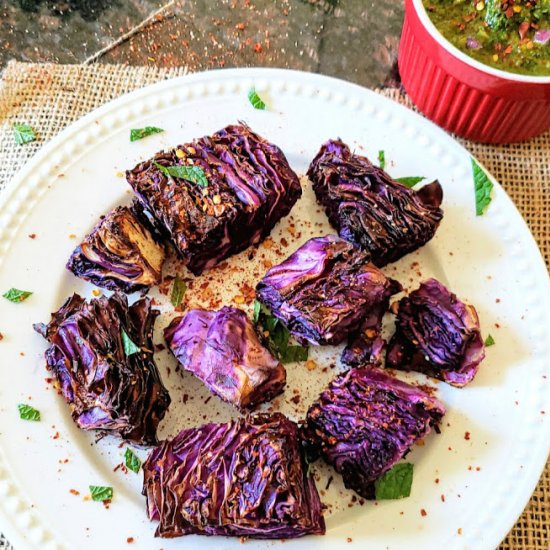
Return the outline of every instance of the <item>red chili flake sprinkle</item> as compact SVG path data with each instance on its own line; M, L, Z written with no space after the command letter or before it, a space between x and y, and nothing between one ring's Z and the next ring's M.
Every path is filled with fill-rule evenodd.
M2 333L0 331L0 341L3 340L4 337Z
M436 478L435 481L436 484L439 484L439 480L440 482L439 478Z
M70 489L69 492L74 495L76 496L80 495L80 492L79 491L74 489Z
M31 239L35 239L36 238L36 234L34 233L32 233L27 236Z
M352 538L350 537L349 537L345 540L349 543L350 543L352 542Z
M113 472L115 472L123 466L123 464L121 463L116 466L115 467L113 470Z
M482 469L480 467L476 467L476 471L480 471Z
M241 22L242 23L238 23L235 27L236 29L241 31L245 29L245 24Z
M427 516L427 513L425 509L421 509L420 512L421 516L423 517Z
M442 493L440 497L442 502L445 502L445 497Z
M134 542L134 538L132 537L128 537L127 539L127 543L130 544Z
M495 326L498 330L500 328L500 324L499 323L495 323Z
M470 440L470 432L466 431L464 437L465 440Z
M55 439L59 439L60 435L59 432L56 432L52 438Z
M257 42L254 46L254 51L257 53L261 53L262 51L262 46L261 44Z

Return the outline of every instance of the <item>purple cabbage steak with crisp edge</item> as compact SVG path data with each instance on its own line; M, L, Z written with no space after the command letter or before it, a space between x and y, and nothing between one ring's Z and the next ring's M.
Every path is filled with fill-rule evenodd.
M383 315L383 310L390 296L401 289L399 283L386 277L381 271L369 262L369 256L338 236L331 235L311 239L280 264L270 268L256 288L257 299L270 309L272 314L287 326L292 335L301 343L309 342L315 345L340 343L351 333L357 332L366 316L373 313Z
M199 275L202 271L264 239L280 219L288 214L302 192L298 177L291 169L283 152L276 146L255 133L245 124L228 126L216 133L156 154L152 159L141 163L125 174L147 214L154 220L156 227L163 231L193 273ZM194 171L194 177L188 179L181 174L181 170ZM170 169L181 176L166 174Z
M325 528L319 496L312 475L308 474L301 450L297 425L279 413L242 418L219 424L212 423L184 430L152 451L143 466L144 476L143 493L146 497L148 518L159 521L155 536L171 538L190 534L236 536L266 539L294 538L309 534L325 534Z
M49 324L35 324L34 328L51 343L45 354L47 367L52 373L65 400L70 404L73 418L77 425L84 430L100 430L106 433L115 434L132 443L146 445L157 444L157 426L164 416L170 402L170 397L160 378L153 356L152 331L158 311L151 309L150 300L143 298L128 306L126 296L116 293L109 298L103 296L88 302L76 293L70 297L58 311L53 314Z
M286 372L282 364L261 344L250 320L242 310L230 307L224 307L218 311L210 311L195 309L189 311L182 317L176 317L164 331L166 342L181 366L202 380L211 391L222 399L241 409L251 409L259 404L270 400L282 392L286 383Z
M375 495L375 481L402 459L414 443L427 435L433 427L437 427L446 410L442 403L421 389L399 381L377 367L365 368L353 368L333 380L329 386L309 408L302 432L307 453L312 460L321 457L341 474L346 487L355 491L364 498L372 499Z
M419 288L399 302L396 320L396 331L389 344L386 360L388 367L405 370L415 370L442 380L454 386L462 387L473 379L485 354L484 343L481 336L478 316L474 307L462 302L443 285L435 279L429 279L421 284Z
M385 171L374 165L365 157L352 153L347 145L339 140L330 140L324 144L310 165L307 173L312 182L317 199L325 208L329 220L343 238L370 253L372 262L379 267L395 261L424 245L432 238L443 216L440 206L443 196L441 185L436 180L417 191L410 189L391 178Z
M103 216L93 230L74 251L68 261L67 268L76 275L100 287L115 291L119 290L129 293L140 290L144 290L160 282L162 265L165 257L164 247L157 243L147 223L133 208L117 207L105 216Z

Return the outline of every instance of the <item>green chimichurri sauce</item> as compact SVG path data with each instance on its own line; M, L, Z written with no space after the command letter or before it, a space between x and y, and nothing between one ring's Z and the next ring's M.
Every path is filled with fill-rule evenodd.
M422 0L431 20L444 37L463 52L486 65L510 72L538 76L550 76L550 0Z

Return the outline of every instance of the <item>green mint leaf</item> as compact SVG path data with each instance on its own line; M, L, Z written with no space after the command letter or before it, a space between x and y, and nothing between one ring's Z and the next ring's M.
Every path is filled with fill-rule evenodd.
M140 349L130 338L123 328L121 330L121 334L124 352L127 357L140 351Z
M413 464L407 463L398 463L375 482L375 496L377 500L398 499L410 496L413 477Z
M25 404L17 404L18 409L20 418L24 420L35 421L40 421L41 419L40 412L36 409L29 405Z
M172 288L171 297L171 302L174 307L178 307L182 302L184 296L187 290L187 284L177 276L174 280Z
M474 181L476 208L476 215L480 216L484 214L492 199L491 194L493 188L493 184L486 173L472 157L472 165Z
M495 341L493 337L489 334L486 339L484 343L485 346L488 347L495 345Z
M286 348L282 354L281 358L281 362L284 364L292 362L301 361L307 361L308 357L309 348L304 346L296 345L291 345Z
M383 150L379 150L378 154L378 158L379 166L383 171L385 168L385 164L386 166L385 159L385 151Z
M204 171L201 167L190 165L178 165L166 167L154 162L155 166L164 174L169 176L183 179L199 185L204 188L208 186L208 180Z
M254 300L253 307L253 320L254 324L257 324L259 319L260 314L262 305L258 300Z
M4 293L3 297L9 300L14 303L18 303L23 301L33 294L32 292L19 290L15 288L11 288L11 289Z
M147 126L139 129L130 129L130 141L132 142L140 140L153 134L164 132L165 131L161 128L151 126Z
M125 452L125 464L128 469L133 471L134 473L138 473L140 469L141 465L141 461L128 446Z
M89 486L90 493L92 500L97 501L101 501L112 500L113 496L113 488L106 486Z
M260 97L257 93L254 87L253 87L249 90L248 94L248 98L250 102L254 108L260 110L264 110L266 109L266 105L265 103Z
M28 124L23 123L21 124L14 124L13 127L14 137L15 141L18 145L22 145L36 140L36 136L34 131Z
M401 178L395 178L395 182L396 181L409 188L413 187L417 184L426 179L425 177L403 177Z
M256 300L254 304L254 311L253 316L254 322L257 327L266 346L275 358L276 358L284 364L297 361L307 360L308 356L308 347L296 345L289 345L290 337L290 333L286 326L281 323L276 317L272 316L268 308ZM267 331L268 337L264 336Z

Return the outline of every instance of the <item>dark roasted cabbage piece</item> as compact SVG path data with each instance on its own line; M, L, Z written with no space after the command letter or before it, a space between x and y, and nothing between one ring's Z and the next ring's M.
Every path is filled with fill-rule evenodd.
M260 403L268 401L283 391L286 381L286 372L282 364L276 359L261 344L250 320L242 310L230 307L224 307L218 311L210 311L195 309L189 311L182 317L175 318L165 330L164 335L169 347L183 368L198 377L216 395L239 408L253 408Z
M242 418L221 424L212 423L181 431L174 439L166 441L151 453L143 466L144 476L143 494L146 495L149 519L160 521L155 535L162 537L176 537L190 534L240 536L265 539L294 538L309 534L324 534L325 528L319 496L312 476L307 474L301 450L297 426L280 413Z
M265 238L277 222L288 213L301 195L301 188L298 178L289 165L283 152L276 146L255 133L244 124L227 127L214 134L160 153L126 173L127 180L136 193L144 208L164 231L192 272L198 275L205 269ZM155 163L165 167L180 166L197 167L203 170L208 182L206 187L183 178L165 175Z
M302 343L307 341L313 344L337 344L343 341L349 333L357 332L368 312L384 313L382 305L387 304L388 298L402 287L397 282L387 278L381 271L368 261L370 257L346 241L334 235L311 239L280 264L271 268L257 285L256 292L258 299L271 310L272 314L285 324L296 339Z
M126 296L116 293L109 298L104 296L87 302L77 294L70 297L58 311L52 314L51 320L47 325L42 323L34 325L35 330L44 336L51 344L45 354L47 367L53 374L62 394L71 407L73 419L79 427L85 430L98 430L117 435L133 443L148 445L157 443L156 429L170 403L170 397L161 380L153 356L152 331L158 311L151 309L150 301L144 297L128 307ZM131 350L131 343L138 347L139 351Z
M442 284L433 278L421 283L419 288L399 302L396 320L396 331L389 344L386 363L390 367L405 370L416 370L445 381L454 386L462 387L473 379L485 355L484 344L481 336L478 316L474 307L462 302Z
M437 426L446 411L442 403L419 388L400 381L380 369L374 368L354 368L334 379L329 386L309 408L303 434L308 455L313 459L320 456L341 474L346 487L355 491L362 497L372 499L375 493L374 482L404 456L415 442L428 434L432 426Z
M164 248L155 241L150 231L137 217L135 212L127 207L117 207L105 216L103 216L93 230L74 251L68 261L67 268L77 276L109 290L121 290L128 293L146 289L160 282L162 265L165 257Z
M443 195L441 185L436 181L415 191L395 181L382 169L374 165L365 157L352 153L347 145L338 140L330 140L324 144L310 165L307 173L312 182L317 199L325 208L330 222L338 231L340 236L371 254L372 263L380 267L397 260L428 242L433 236L443 216L440 206Z

